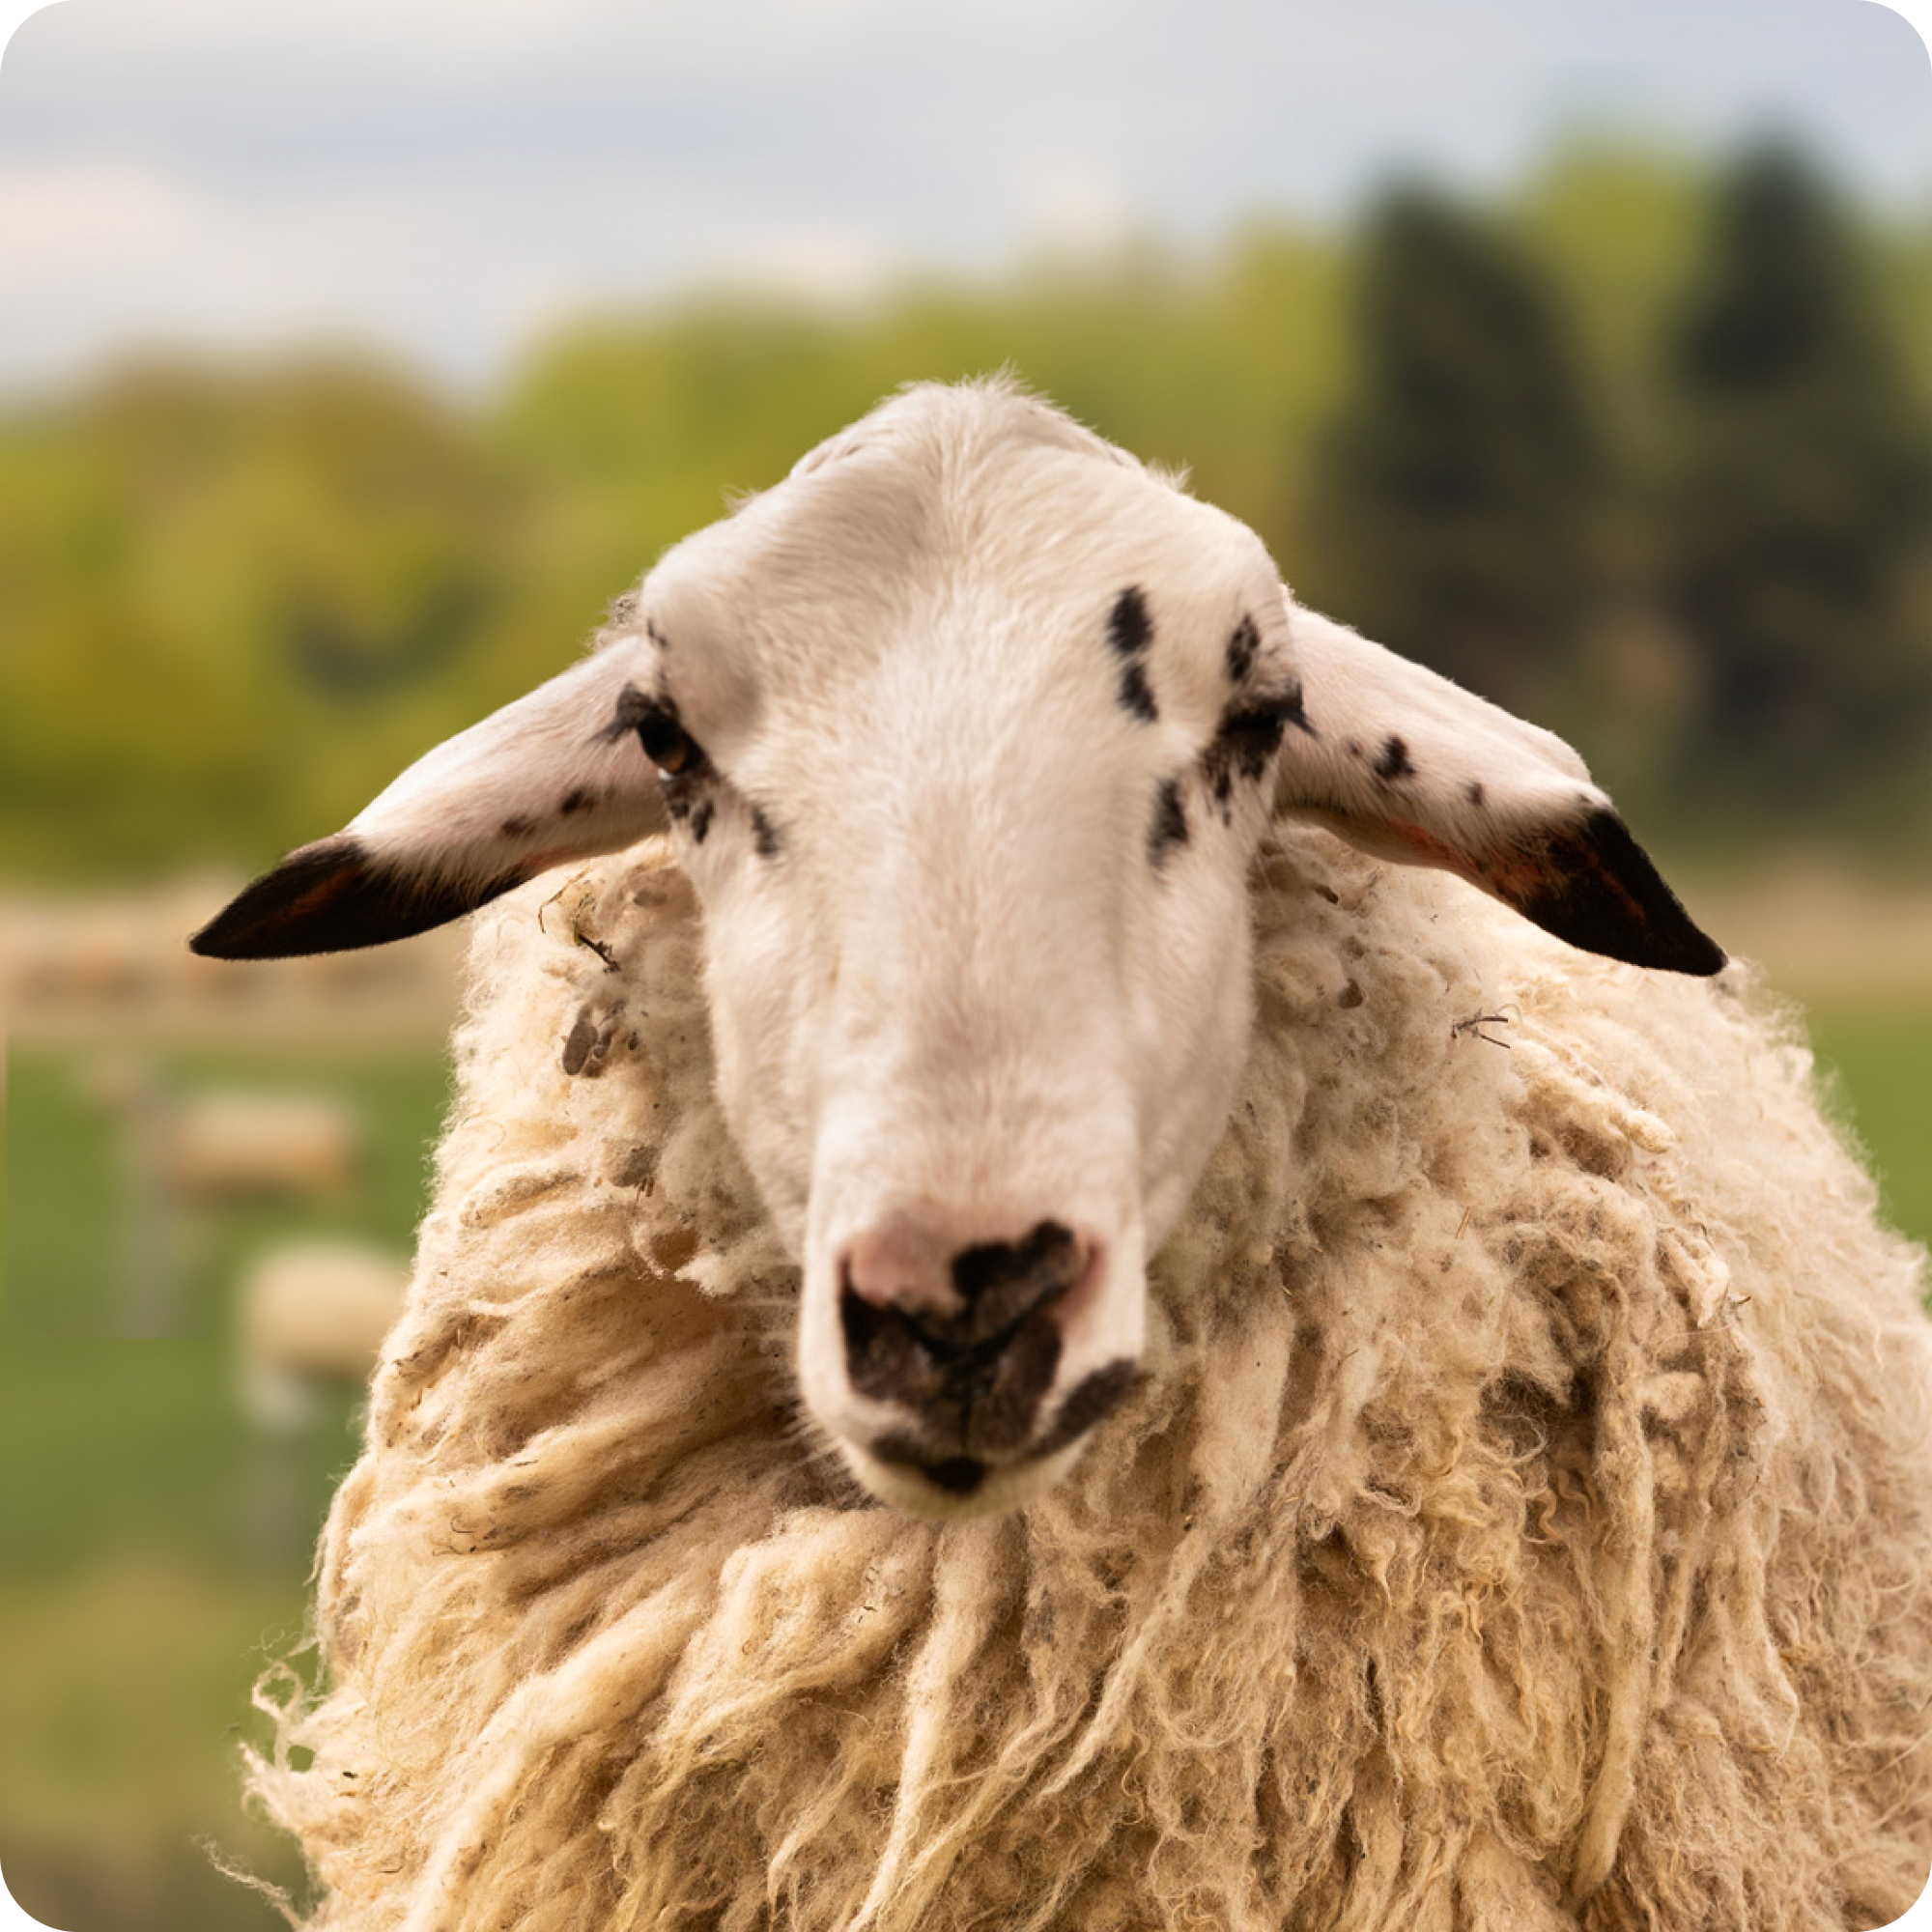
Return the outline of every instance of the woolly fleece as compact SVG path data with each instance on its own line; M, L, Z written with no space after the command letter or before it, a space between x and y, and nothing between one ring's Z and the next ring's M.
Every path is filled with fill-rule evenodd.
M662 844L524 888L478 922L459 1083L409 1305L376 1378L365 1446L328 1519L318 1609L327 1685L266 1692L279 1738L251 1779L321 1882L317 1932L814 1928L1319 1928L1331 1932L1873 1927L1906 1910L1932 1865L1932 1375L1920 1254L1876 1225L1872 1186L1820 1113L1799 1032L1735 967L1715 983L1632 970L1568 950L1442 876L1374 866L1315 831L1278 832L1257 868L1259 1020L1241 1094L1188 1216L1155 1260L1150 1372L1067 1479L1019 1517L934 1527L867 1502L805 1433L785 1362L796 1275L776 1246L712 1099L698 912Z

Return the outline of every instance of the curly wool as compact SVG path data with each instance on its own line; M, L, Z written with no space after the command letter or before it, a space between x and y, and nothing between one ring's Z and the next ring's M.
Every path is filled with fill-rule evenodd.
M459 1084L410 1303L376 1379L364 1451L330 1514L319 1599L327 1690L275 1704L280 1737L253 1788L300 1840L322 1888L317 1932L1042 1928L1766 1928L1876 1925L1907 1909L1932 1863L1932 1372L1919 1253L1877 1226L1872 1186L1820 1113L1798 1031L1734 970L1716 985L1622 968L1562 948L1446 878L1375 867L1316 832L1279 833L1256 883L1258 1020L1242 1094L1186 1220L1155 1260L1150 1373L1065 1481L1018 1517L937 1526L869 1504L804 1432L785 1363L796 1279L767 1227L713 1101L697 911L667 850L653 845L516 894L479 923Z

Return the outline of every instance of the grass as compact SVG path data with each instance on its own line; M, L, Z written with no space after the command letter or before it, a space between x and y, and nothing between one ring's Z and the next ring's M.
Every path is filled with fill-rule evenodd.
M295 1234L359 1235L407 1251L423 1207L428 1157L446 1103L447 1075L440 1052L273 1052L172 1048L142 1052L137 1064L173 1101L218 1090L332 1095L349 1107L362 1133L361 1184L339 1199L308 1202L242 1201L214 1211L181 1204L159 1223L142 1210L124 1122L97 1091L127 1068L130 1055L14 1049L8 1056L7 1216L0 1279L6 1330L14 1335L101 1335L125 1332L123 1281L134 1243L160 1240L169 1247L180 1288L163 1332L209 1334L225 1329L229 1293L245 1255Z
M355 1452L355 1395L326 1390L299 1433L268 1438L242 1411L233 1316L234 1289L251 1254L294 1236L356 1236L407 1252L425 1199L426 1158L446 1101L441 1054L155 1049L142 1058L169 1094L243 1087L334 1094L353 1108L366 1137L362 1180L341 1198L137 1211L122 1124L99 1099L100 1055L14 1049L8 1061L0 1412L0 1864L14 1897L32 1916L71 1932L266 1932L282 1921L265 1901L218 1876L194 1842L203 1835L283 1882L295 1877L291 1854L241 1810L235 1750L243 1733L264 1741L246 1701L252 1678L302 1630L309 1557L330 1489ZM169 1242L174 1258L162 1336L129 1336L125 1270L137 1237Z
M1897 1003L1813 1010L1811 1032L1819 1061L1836 1078L1838 1101L1879 1178L1885 1210L1895 1226L1920 1242L1932 1244L1932 1002Z

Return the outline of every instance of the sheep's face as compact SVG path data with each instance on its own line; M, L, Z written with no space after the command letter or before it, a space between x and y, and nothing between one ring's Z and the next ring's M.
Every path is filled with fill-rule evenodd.
M721 1100L803 1278L798 1352L804 1403L869 1489L927 1514L1008 1507L1049 1483L1133 1380L1143 1345L1146 1257L1174 1225L1226 1117L1249 1020L1248 862L1266 822L1271 751L1299 710L1277 574L1250 531L1065 432L962 449L890 412L663 561L639 595L635 711L664 778L683 861L702 900Z
M1270 812L1294 811L1389 858L1448 867L1575 943L1639 963L1708 973L1719 964L1567 746L1288 601L1256 537L1044 407L996 386L910 391L806 459L785 482L666 555L591 658L420 759L338 836L296 852L196 935L198 951L245 958L376 943L441 922L558 862L616 848L668 822L704 909L709 1000L723 1109L803 1277L797 1349L804 1405L862 1482L881 1498L931 1516L1010 1508L1051 1484L1134 1380L1144 1342L1147 1259L1175 1225L1228 1113L1250 1025L1247 869Z

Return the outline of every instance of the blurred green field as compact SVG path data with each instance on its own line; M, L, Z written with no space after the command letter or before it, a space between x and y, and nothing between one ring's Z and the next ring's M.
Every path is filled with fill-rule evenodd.
M1847 1121L1879 1177L1884 1209L1893 1224L1921 1243L1932 1244L1932 1003L1893 1002L1880 1005L1819 1009L1812 1013L1811 1035L1820 1062L1834 1082L1839 1117Z
M164 1340L117 1335L114 1290L122 1184L113 1118L96 1097L98 1053L17 1047L7 1060L5 1337L0 1364L0 1860L14 1896L33 1914L71 1932L262 1932L281 1923L269 1903L217 1876L194 1843L202 1837L286 1884L298 1879L291 1857L237 1802L236 1746L265 1731L247 1708L248 1686L270 1659L287 1653L303 1627L306 1556L332 1483L355 1454L355 1398L339 1390L295 1445L267 1443L247 1423L239 1396L230 1297L248 1255L292 1234L355 1234L406 1247L424 1196L425 1157L445 1103L445 1062L433 1051L155 1051L152 1064L173 1093L243 1085L338 1094L355 1106L370 1134L366 1179L340 1202L202 1208L185 1219L178 1333ZM1932 1228L1932 1001L1828 1008L1814 1014L1814 1037L1844 1110L1883 1177L1887 1212L1922 1241ZM287 1520L264 1537L263 1481Z
M307 1050L141 1049L140 1061L163 1092L181 1098L214 1090L334 1094L352 1107L364 1134L359 1179L341 1197L300 1202L255 1200L174 1209L160 1227L176 1250L176 1292L164 1338L125 1335L119 1283L130 1229L125 1127L97 1094L131 1051L14 1048L7 1058L3 1349L0 1355L0 1863L14 1896L36 1918L71 1932L262 1932L282 1922L270 1904L215 1873L198 1840L287 1885L298 1878L296 1861L239 1805L237 1745L266 1735L247 1703L253 1678L296 1643L304 1625L308 1558L331 1488L355 1453L356 1392L325 1386L301 1428L268 1435L243 1411L232 1301L249 1258L292 1236L359 1237L407 1255L423 1201L427 1158L446 1102L446 1064L438 1050Z

